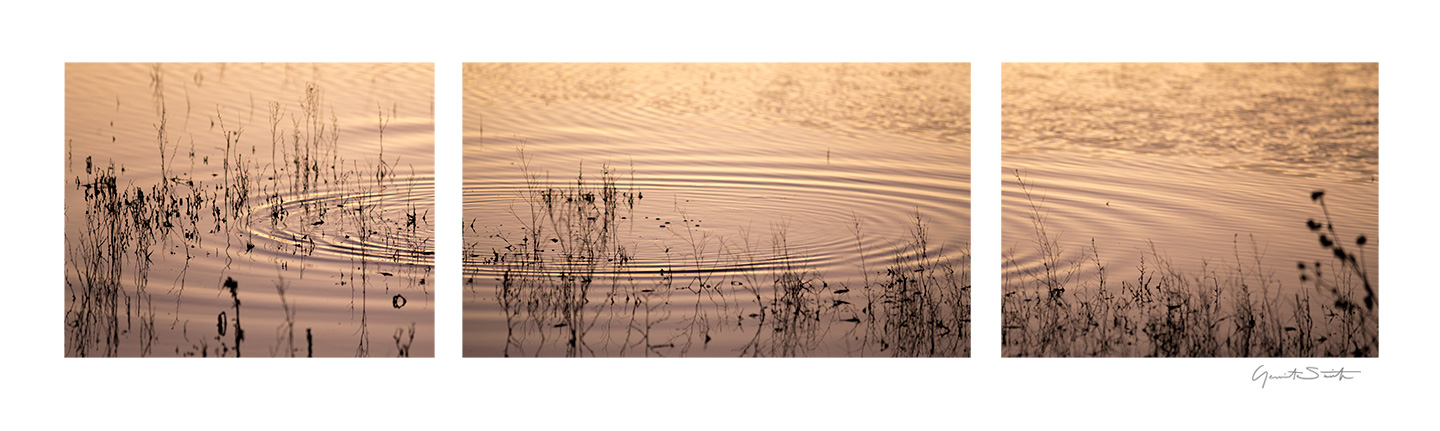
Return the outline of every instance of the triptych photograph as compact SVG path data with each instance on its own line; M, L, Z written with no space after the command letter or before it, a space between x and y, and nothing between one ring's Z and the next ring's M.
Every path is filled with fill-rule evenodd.
M970 357L981 331L1003 357L1380 357L1379 68L1377 63L1002 63L1000 70L1000 179L1000 249L971 247L971 69L969 63L463 63L461 81L461 224L440 224L436 212L436 68L432 63L69 63L65 64L64 179L64 356L79 357L435 357L437 309L460 308L463 357ZM982 271L1001 281L977 294L971 276ZM436 277L438 260L459 262L458 277ZM972 309L999 314L998 325L975 325ZM437 250L438 236L459 242L459 254ZM980 253L999 267L972 266ZM448 289L460 303L439 299Z
M899 0L884 3L577 1L514 2L17 4L8 23L4 114L8 152L4 306L6 417L19 428L434 429L879 429L1422 428L1436 374L1427 307L1437 303L1433 185L1440 80L1435 79L1432 15L1407 4L948 2Z

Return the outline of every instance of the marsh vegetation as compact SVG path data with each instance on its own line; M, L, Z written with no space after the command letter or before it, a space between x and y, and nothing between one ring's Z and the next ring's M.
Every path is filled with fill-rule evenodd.
M1006 63L1002 68L1003 353L1007 356L1126 356L1241 357L1378 356L1379 214L1379 69L1376 63Z
M1133 263L1137 277L1113 281L1106 273L1111 264L1093 240L1087 250L1067 250L1049 226L1043 193L1016 171L1014 175L1030 208L1033 253L1039 256L1040 265L1023 268L1016 262L1014 248L1006 253L1002 315L1002 351L1005 356L1254 357L1379 356L1377 286L1366 268L1367 234L1348 231L1331 219L1323 190L1310 194L1319 215L1303 222L1296 220L1290 234L1316 237L1319 244L1313 260L1297 261L1298 278L1272 272L1255 237L1235 236L1231 256L1200 258L1197 271L1184 269L1151 242L1144 245L1139 261Z
M415 164L429 161L401 159L399 152L367 152L367 147L385 147L387 123L398 116L398 107L371 106L372 132L346 131L322 81L289 82L290 66L285 64L285 83L277 93L290 95L264 104L257 123L253 93L247 109L236 109L227 88L251 88L268 82L265 77L235 75L277 72L262 65L198 65L191 79L183 81L184 109L178 114L169 99L176 86L167 82L174 66L149 66L148 123L133 124L135 113L121 108L134 92L121 86L103 142L88 132L105 112L86 111L67 113L67 167L66 300L66 356L323 356L411 355L419 322L428 327L433 245L431 178L415 172ZM91 89L107 75L133 72L138 65L69 65L69 86ZM196 93L215 98L213 113L193 113L191 85ZM394 348L371 346L371 328L394 332ZM66 100L82 106L106 95L72 90ZM205 70L230 71L231 86L203 79ZM326 66L328 72L351 73L360 66ZM410 144L427 138L411 132ZM222 88L203 93L205 85Z
M587 178L583 166L571 180L556 184L534 166L522 148L516 151L526 184L515 192L522 203L513 213L517 225L500 232L479 232L472 221L466 229L504 244L485 250L479 241L466 244L466 285L470 295L492 294L505 318L504 356L801 356L814 355L901 356L968 356L970 327L969 251L961 245L931 244L929 221L918 211L909 214L909 237L895 238L884 252L867 247L866 228L857 216L849 227L863 279L834 281L812 266L810 257L789 242L789 220L770 225L766 236L753 235L747 229L738 239L712 234L680 207L678 221L636 214L634 208L645 194L611 165L601 165L598 178ZM634 229L660 229L670 235L654 265L636 265ZM845 351L825 350L838 340ZM493 293L484 287L488 280L496 283Z
M968 169L968 66L961 64L467 64L465 72L465 356L963 356L969 354Z

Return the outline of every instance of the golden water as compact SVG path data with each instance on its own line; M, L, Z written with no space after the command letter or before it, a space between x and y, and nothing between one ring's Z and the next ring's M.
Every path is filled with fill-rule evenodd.
M71 64L66 67L65 193L66 199L66 354L74 356L433 356L433 70L426 64Z
M886 343L885 323L865 320L887 306L879 284L896 258L921 259L911 235L917 210L927 227L925 261L952 261L956 273L943 276L967 292L969 222L969 72L964 64L469 64L465 71L465 356L686 356L968 354L968 339L956 344L961 328L946 325L953 348L917 351ZM526 170L548 188L575 189L580 179L598 193L607 167L622 198L612 226L582 217L551 222L540 202L527 194ZM609 231L599 268L578 268L582 236L564 229L587 223ZM501 293L507 267L533 290L578 290L551 302L508 302ZM540 252L570 264L496 265L498 257L535 245L526 238L539 223ZM784 280L792 280L794 299L786 306ZM617 245L623 248L623 265L613 262Z

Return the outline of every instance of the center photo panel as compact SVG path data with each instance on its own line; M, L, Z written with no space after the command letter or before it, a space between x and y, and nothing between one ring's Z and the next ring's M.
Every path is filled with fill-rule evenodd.
M463 72L463 354L467 357L966 357L970 356L970 68L965 63L883 64L661 64L469 63Z

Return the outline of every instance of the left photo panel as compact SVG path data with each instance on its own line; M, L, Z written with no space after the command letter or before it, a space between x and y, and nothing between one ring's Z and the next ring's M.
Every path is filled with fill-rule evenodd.
M65 69L65 257L64 294L65 356L178 357L429 357L434 355L434 64L142 63L68 63Z

